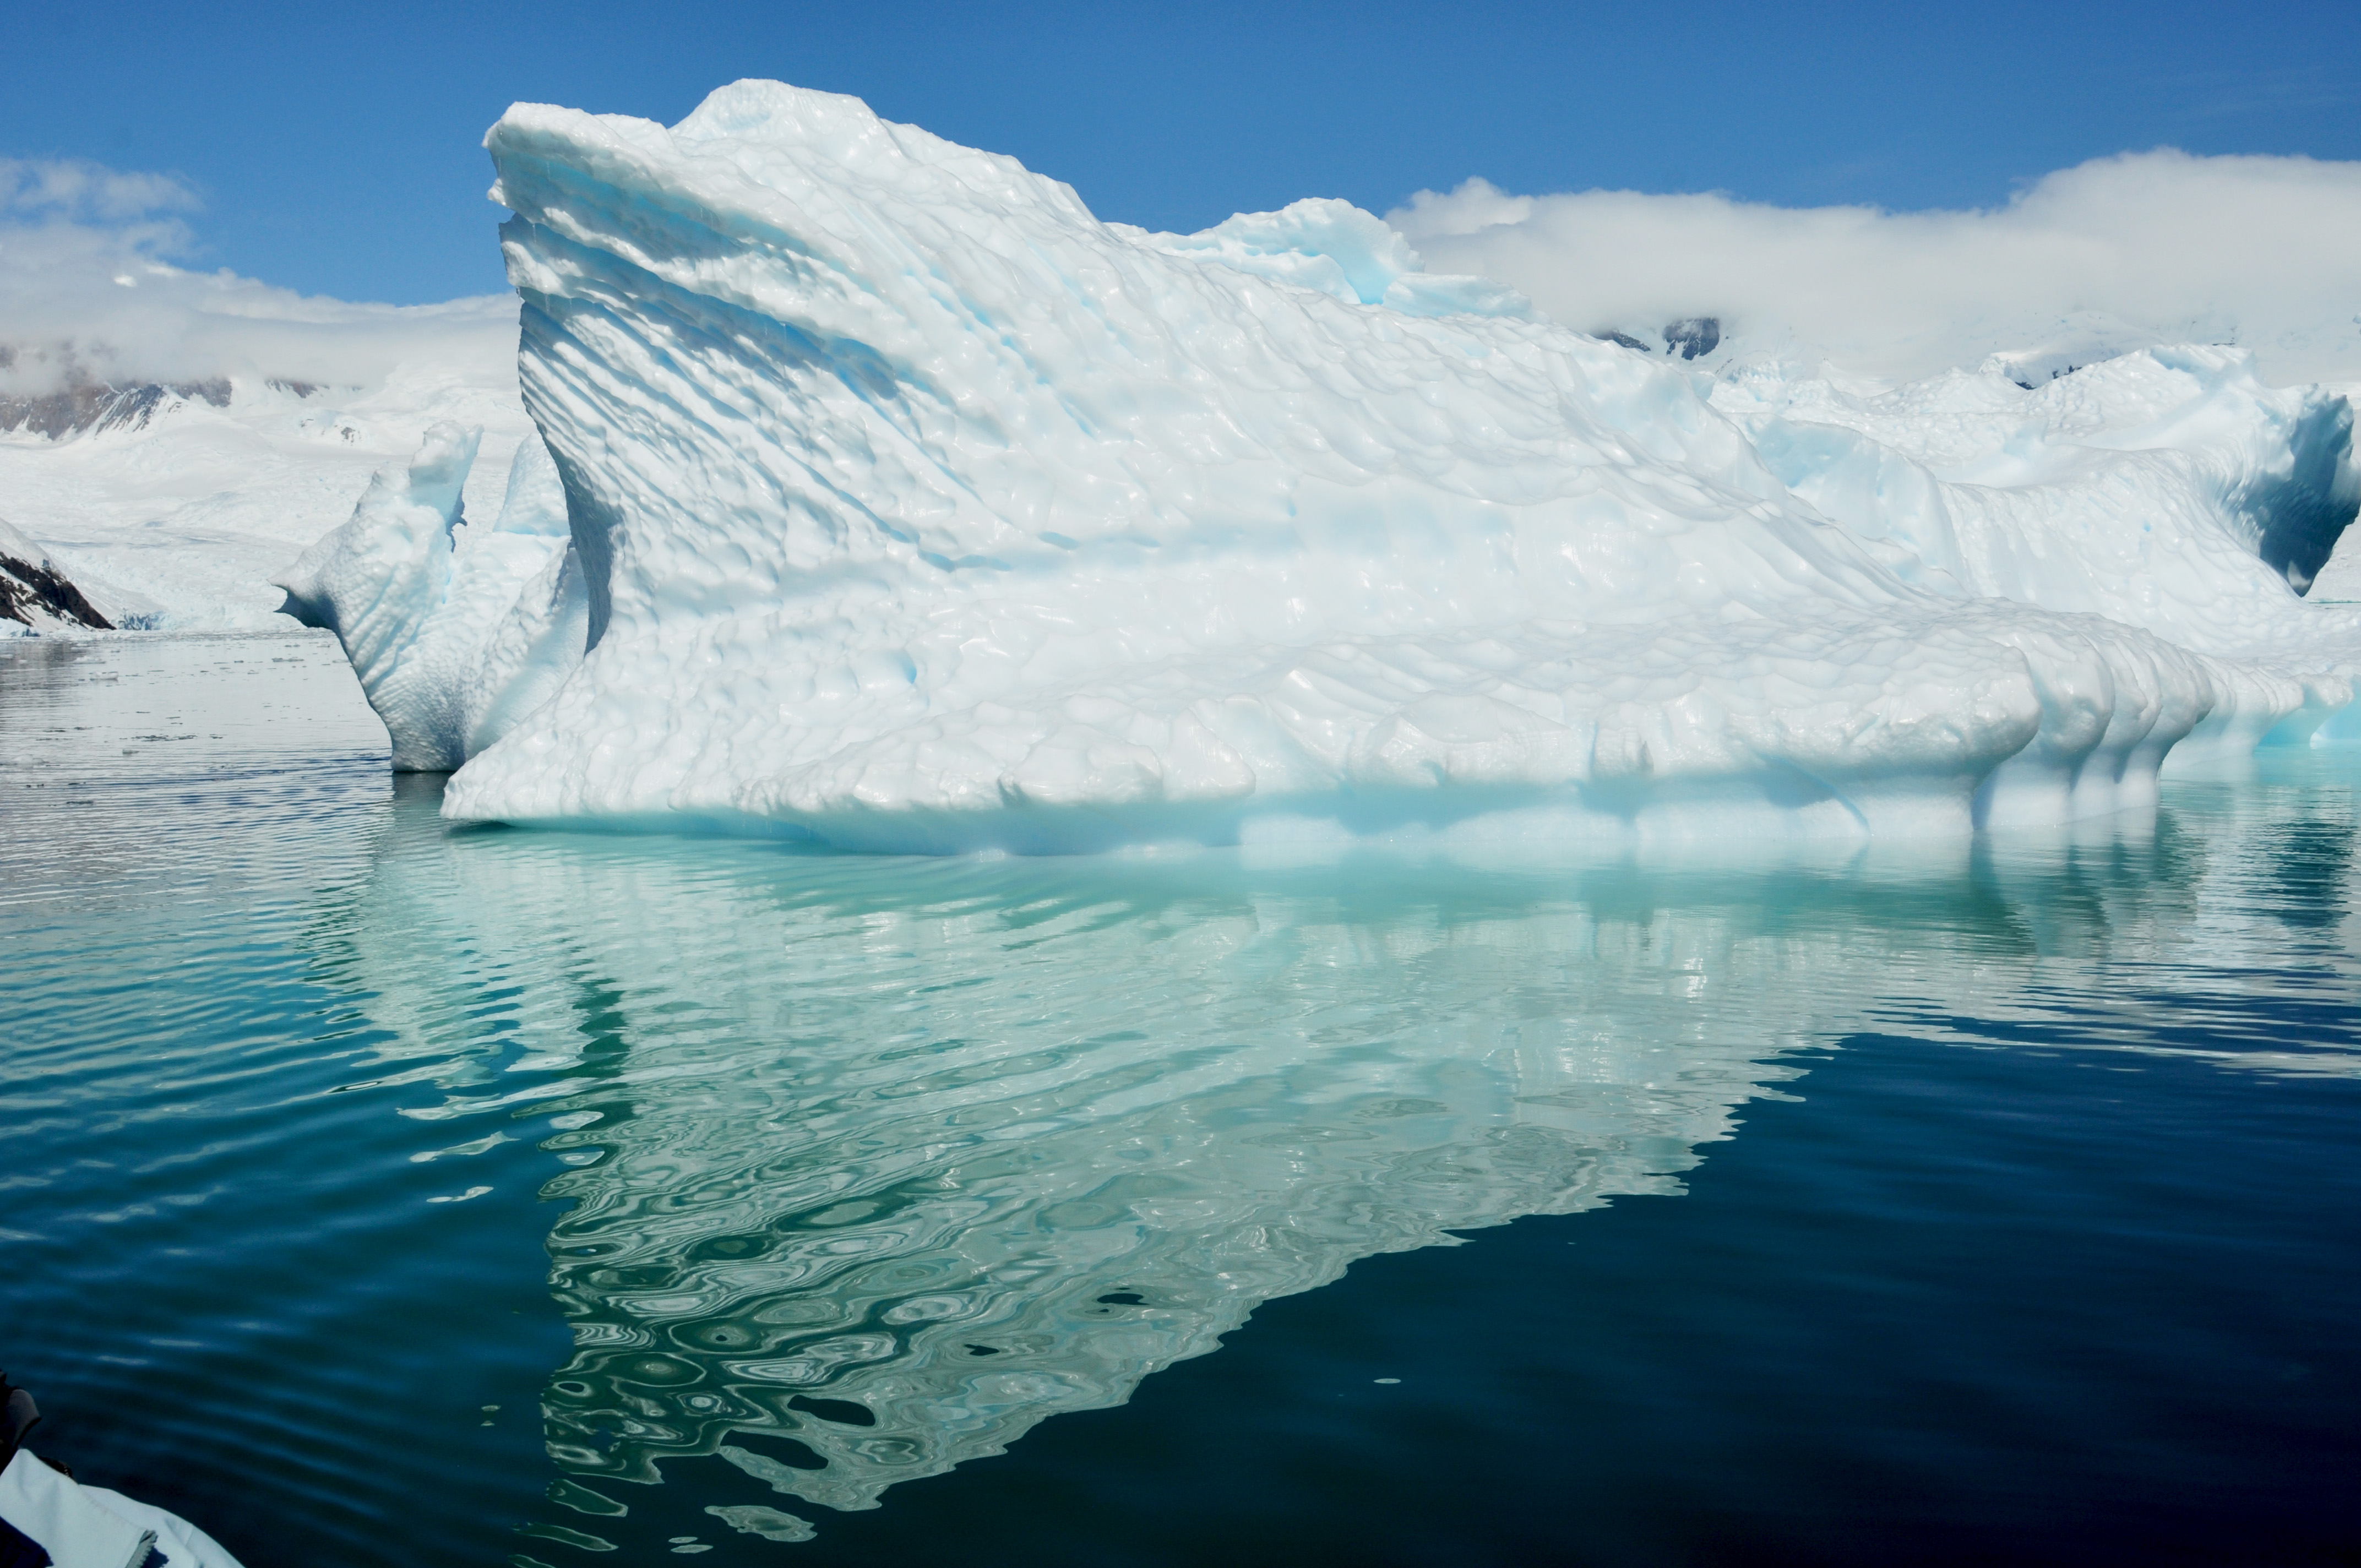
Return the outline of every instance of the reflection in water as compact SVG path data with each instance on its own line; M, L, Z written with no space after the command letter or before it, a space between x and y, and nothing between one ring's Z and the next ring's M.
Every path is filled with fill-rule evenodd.
M15 638L0 641L0 791L8 829L0 836L0 906L77 900L76 916L87 919L91 905L122 909L200 882L239 888L303 882L298 863L352 857L361 811L386 797L390 742L327 632L86 639Z
M414 977L371 976L423 1053L476 993L522 985L545 1005L520 1025L533 1067L563 1073L554 1146L581 1163L547 1189L574 1206L551 1236L554 1283L573 1318L578 1354L550 1383L545 1410L556 1455L578 1472L651 1481L662 1456L714 1452L793 1494L840 1509L873 1506L883 1487L995 1451L1051 1413L1119 1402L1156 1367L1210 1349L1261 1301L1330 1281L1357 1256L1446 1241L1449 1231L1666 1188L1700 1143L1728 1135L1734 1106L1787 1073L1766 1061L1784 1042L1749 1016L1817 959L1781 935L1753 941L1730 920L1463 878L1244 874L1224 864L820 861L732 846L652 860L643 844L471 834L385 863L355 956L413 948L472 955L456 989L427 1002ZM436 1119L514 1106L490 1081L455 1087Z
M1366 859L1323 866L1248 866L1236 859L897 861L813 858L764 846L441 829L431 784L408 786L370 876L323 910L319 959L392 1035L383 1081L439 1082L444 1102L411 1111L455 1149L475 1147L483 1117L553 1116L563 1172L544 1190L571 1206L549 1235L552 1285L573 1323L576 1353L547 1382L543 1410L551 1453L583 1480L655 1481L664 1458L713 1453L782 1492L837 1509L873 1508L885 1487L999 1451L1050 1414L1120 1403L1158 1367L1210 1350L1264 1300L1320 1286L1371 1254L1452 1242L1451 1232L1669 1190L1752 1100L1795 1076L1782 1053L1884 1020L1939 1034L1959 1015L1987 1038L2012 1013L2072 1017L2085 1045L2155 1050L2136 978L2202 956L2235 991L2345 941L2339 806L2201 842L2164 813L2059 840L1744 872L1619 865L1511 871ZM2349 1054L2211 1036L2197 1053L2266 1070L2354 1071ZM2121 992L2089 994L2093 968L2130 977Z
M315 1561L475 1560L543 1495L542 1443L565 1469L531 1535L585 1547L669 1518L785 1541L813 1533L785 1507L870 1508L888 1486L999 1450L1050 1414L1122 1401L1157 1367L1207 1350L1264 1300L1315 1287L1373 1253L1450 1243L1454 1232L1678 1185L1753 1099L1795 1091L1804 1057L1855 1032L1973 1045L2191 1056L2255 1077L2356 1073L2355 765L2332 756L2267 757L2246 782L2170 781L2162 809L2068 835L1817 862L1471 866L1369 855L1324 865L1191 859L906 861L819 859L763 844L445 829L425 781L388 791L384 739L330 638L268 635L0 645L0 1123L11 1138L0 1185L0 1323L59 1398L178 1493L156 1500ZM1851 1146L1792 1159L1795 1187L1754 1195L1808 1275L1827 1189L1888 1174ZM2059 1168L2031 1158L1998 1174L1971 1164L1940 1213L1975 1212ZM1495 1358L1581 1365L1538 1350L1549 1305L1508 1292ZM1705 1355L1665 1391L1708 1413L1734 1363ZM1825 1449L1866 1474L1892 1435L1879 1426ZM1471 1319L1378 1293L1411 1332ZM2245 1135L2276 1138L2303 1095L2265 1102ZM573 1340L533 1320L545 1268ZM2000 1080L1951 1067L1927 1076L1973 1097ZM2109 1134L2068 1119L2050 1147ZM1364 1431L1360 1460L1404 1452Z

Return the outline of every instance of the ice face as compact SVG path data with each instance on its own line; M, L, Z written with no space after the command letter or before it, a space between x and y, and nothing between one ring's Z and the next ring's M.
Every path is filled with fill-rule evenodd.
M578 662L587 635L588 602L575 554L559 526L565 511L553 470L537 442L527 442L513 465L500 517L487 530L464 521L462 497L482 433L447 422L433 426L412 464L377 474L348 522L316 543L280 577L287 613L304 624L335 630L391 738L393 766L405 771L447 771L493 742L552 695Z
M774 830L869 850L1057 851L1138 843L1378 836L1465 839L1960 832L1983 820L2064 818L2148 799L2163 756L2186 738L2235 746L2316 723L2348 703L2361 616L2302 607L2263 542L2294 533L2317 552L2354 474L2338 399L2276 397L2202 351L2032 395L1997 375L1907 388L1893 408L1765 371L1742 388L1554 326L1489 285L1425 276L1400 238L1343 203L1309 202L1180 237L1099 224L1069 189L1002 159L879 120L856 100L751 81L719 90L679 126L519 104L489 132L510 273L522 298L521 384L563 484L589 652L577 670L551 610L493 635L469 618L523 603L507 577L409 625L471 624L536 674L488 729L442 718L414 755L467 761L445 797L451 817ZM2258 501L2281 466L2304 469L2315 506Z

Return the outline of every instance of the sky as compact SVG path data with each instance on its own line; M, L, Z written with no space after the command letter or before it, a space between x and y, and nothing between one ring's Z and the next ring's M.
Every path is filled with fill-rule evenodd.
M29 5L12 16L0 59L0 218L145 226L148 252L303 294L410 305L502 290L482 132L511 102L527 99L675 122L720 82L759 75L862 96L884 115L1000 152L1072 184L1102 217L1182 232L1309 195L1338 195L1379 214L1477 179L1509 192L1719 192L1734 203L1806 208L1863 203L1897 213L2001 207L2059 170L2148 148L2361 160L2361 6L2350 5L1170 5L675 4L387 7L317 0L301 6Z

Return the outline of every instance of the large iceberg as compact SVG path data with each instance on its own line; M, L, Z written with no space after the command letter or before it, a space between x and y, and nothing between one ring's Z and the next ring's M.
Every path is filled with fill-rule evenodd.
M719 90L679 126L518 104L489 133L509 272L522 297L521 387L561 480L572 548L540 556L545 584L479 545L445 557L423 507L374 568L360 519L305 565L297 598L383 604L380 638L355 658L409 765L459 768L445 797L451 818L782 831L854 849L951 851L1381 835L1450 841L1938 831L2087 815L2148 799L2168 751L2304 735L2352 701L2361 611L2300 599L2361 497L2344 398L2264 388L2235 350L2158 350L2028 391L1995 371L1888 391L1758 365L1717 380L1559 327L1495 283L1426 275L1401 237L1344 203L1309 202L1183 237L1099 223L1064 184L876 116L855 99L748 81ZM578 572L580 644L559 612Z

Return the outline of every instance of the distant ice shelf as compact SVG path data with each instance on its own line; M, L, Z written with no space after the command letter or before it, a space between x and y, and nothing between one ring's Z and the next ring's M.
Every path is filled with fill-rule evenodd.
M2347 400L2331 389L2269 389L2236 349L2163 346L2026 389L2003 362L1894 389L1753 360L1713 376L1554 325L1498 284L1427 274L1400 236L1342 202L1307 202L1181 237L1099 223L1068 187L823 93L746 81L718 91L678 126L521 104L489 131L509 273L522 298L521 388L553 463L481 533L460 514L470 437L445 429L286 578L292 609L340 631L407 767L456 768L443 808L452 819L786 833L864 850L1059 852L1132 845L1386 837L1449 843L1969 832L1982 823L2059 821L2151 800L2166 755L2305 738L2353 702L2361 608L2304 602L2361 499Z

